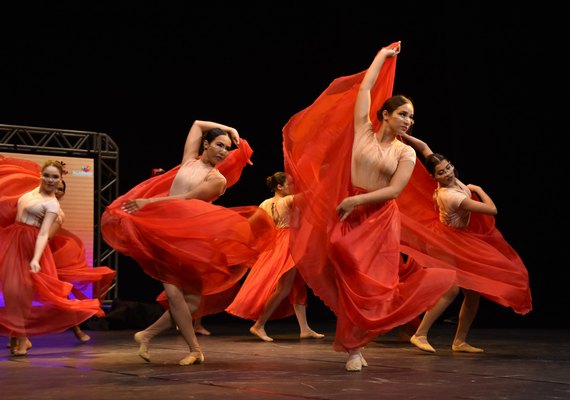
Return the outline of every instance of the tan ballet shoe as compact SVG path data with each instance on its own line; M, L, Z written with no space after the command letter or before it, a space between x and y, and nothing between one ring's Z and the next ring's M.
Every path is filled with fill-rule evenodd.
M191 352L189 356L186 357L179 362L179 365L185 366L189 365L198 364L204 363L205 359L202 353L200 352Z
M311 338L316 339L324 338L325 336L326 335L322 334L316 332L312 330L310 330L300 334L300 338L303 339L307 339Z
M413 335L410 339L410 343L412 344L421 350L427 352L435 353L436 351L429 343L426 336L419 336Z
M150 356L148 348L149 342L149 341L144 339L144 335L142 331L140 332L135 333L134 338L135 342L139 344L139 348L137 352L137 355L147 362L150 362Z
M365 358L363 356L361 352L360 355L362 367L368 367L368 364Z
M452 344L452 350L455 352L478 353L481 353L485 351L483 349L474 347L465 342L462 343L457 345L456 344Z
M23 340L15 337L17 345L15 347L11 348L11 354L14 356L23 356L27 355L27 351L33 346L27 337Z
M253 334L257 336L264 341L268 342L272 342L274 340L266 334L264 330L265 329L258 329L252 326L249 331Z
M351 372L359 372L361 371L363 366L362 362L363 358L359 351L358 353L350 354L345 366L346 371Z

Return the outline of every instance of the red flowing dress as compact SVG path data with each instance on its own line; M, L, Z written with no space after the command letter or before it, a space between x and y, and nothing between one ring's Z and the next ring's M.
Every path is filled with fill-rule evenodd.
M271 247L262 253L251 268L239 292L232 303L225 309L229 313L245 319L258 320L262 313L269 298L275 290L280 278L296 265L289 251L290 237L289 218L293 205L293 196L289 195L276 200L272 198L264 201L260 204L261 208L271 215L277 229L277 235ZM278 306L269 319L273 320L288 317L294 314L293 304L307 304L307 294L306 285L301 276L297 273L290 293Z
M456 228L446 225L440 221L439 212L434 206L433 195L438 186L423 165L417 162L411 179L406 188L397 199L402 215L401 249L416 262L431 268L444 268L456 271L456 284L460 287L476 291L486 298L500 305L512 308L516 313L524 315L532 310L532 300L528 272L522 260L496 227L494 216L477 213L471 213L468 225L464 228Z
M0 161L0 292L2 306L0 306L0 334L8 336L34 336L61 332L79 324L93 316L104 316L99 299L68 299L72 289L72 284L59 279L57 267L50 246L46 246L40 261L41 271L34 273L30 270L29 262L32 258L39 229L43 215L48 212L58 213L60 209L56 199L38 201L37 197L30 196L30 191L26 192L30 182L30 170L35 170L35 188L39 184L39 168L28 161L2 157ZM16 221L16 215L26 215L25 221Z

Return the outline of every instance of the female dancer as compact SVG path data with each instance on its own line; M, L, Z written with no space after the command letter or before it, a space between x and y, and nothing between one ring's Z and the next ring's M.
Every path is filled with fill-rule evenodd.
M250 332L265 341L270 342L274 340L266 334L265 325L269 319L278 319L287 317L295 313L299 324L301 338L323 338L324 335L313 331L308 324L306 314L307 292L305 283L299 275L289 251L289 235L290 214L294 206L294 198L290 193L288 181L284 172L279 171L266 178L266 185L274 193L274 197L264 200L259 206L272 217L278 231L277 236L272 247L261 254L249 272L240 290L231 304L225 309L229 313L247 319L255 320L255 324L250 328Z
M367 364L360 349L377 336L412 320L435 303L452 285L454 275L453 271L418 268L400 277L400 218L396 199L407 183L412 173L416 157L414 149L397 140L397 135L407 131L413 123L414 109L411 101L403 96L390 97L395 73L395 56L401 51L401 43L397 42L379 51L366 72L335 80L311 106L297 114L288 123L283 130L286 170L294 179L296 192L303 193L304 201L299 204L301 222L292 232L292 254L303 277L313 290L337 316L336 336L333 346L335 350L348 352L348 359L345 366L347 371L359 371ZM378 110L373 123L372 107Z
M0 333L11 337L11 353L16 356L26 355L31 345L28 337L45 334L61 332L78 324L95 315L104 316L99 299L72 300L67 298L73 286L58 279L57 269L48 242L50 230L56 219L60 209L55 193L64 170L60 162L50 160L46 161L40 171L40 185L23 194L17 194L27 183L20 179L22 175L27 176L28 172L22 173L22 166L27 162L19 162L9 158L1 158L0 163L0 206L2 219L0 231L0 287L5 307L0 308ZM13 218L10 224L5 223L9 216Z
M420 325L409 341L424 352L436 352L428 340L429 329L456 297L460 287L464 297L460 311L458 325L451 349L456 352L479 353L484 349L472 346L466 342L468 333L477 313L481 294L486 297L521 314L525 314L532 310L528 273L521 259L506 241L494 225L494 216L498 213L492 198L479 186L471 184L466 185L457 178L455 168L444 155L433 153L425 142L404 132L401 137L425 158L425 168L418 166L407 190L400 197L398 203L402 211L402 251L410 255L412 260L428 267L448 268L457 272L456 284L423 316ZM434 211L434 201L438 211Z
M153 324L146 329L135 334L135 340L139 345L139 356L149 362L148 344L153 336L176 324L188 345L190 353L180 361L179 365L190 365L204 362L204 358L192 325L192 312L198 307L200 296L219 293L233 286L244 274L249 264L272 240L274 233L271 219L256 207L243 207L227 208L210 204L225 192L228 180L215 166L228 157L233 142L238 145L245 141L240 139L236 129L214 122L197 120L193 124L187 136L181 164L172 170L143 182L113 202L101 217L103 238L116 250L135 259L147 274L163 283L169 306L163 315Z

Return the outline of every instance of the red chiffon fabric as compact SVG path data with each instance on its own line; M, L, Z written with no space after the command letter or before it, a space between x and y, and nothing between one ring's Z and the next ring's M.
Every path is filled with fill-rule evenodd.
M85 249L83 241L77 236L64 228L60 228L50 242L50 246L57 269L59 279L73 284L72 293L75 298L80 299L84 299L89 297L96 298L103 301L114 280L117 272L107 266L102 266L92 267L88 265L85 253Z
M0 199L2 203L0 209L0 227L10 225L15 221L17 210L17 202L20 196L38 186L41 168L38 164L32 161L9 157L0 156Z
M400 229L399 211L395 200L373 207L357 207L351 220L339 223L335 208L349 194L351 153L353 140L353 120L354 104L360 83L366 71L357 74L336 79L317 99L312 105L293 116L283 129L285 169L292 177L295 193L302 193L299 205L301 213L298 226L292 228L291 253L302 276L312 290L337 315L337 323L334 349L338 351L352 350L364 345L379 335L413 320L437 301L453 282L455 274L445 270L416 268L406 274L405 280L399 278L400 255L399 251ZM376 110L391 95L395 76L395 58L389 58L383 65L372 94L371 109Z
M516 313L525 314L532 310L532 300L527 269L518 254L508 243L496 227L494 217L472 212L469 226L465 230L448 227L441 223L432 198L436 183L421 163L417 162L413 175L407 187L397 199L402 215L402 251L426 267L447 268L457 272L457 286L476 291L485 297L503 306L512 308Z
M59 279L57 268L50 247L46 247L40 260L41 272L32 273L29 264L34 251L38 228L15 221L17 200L22 194L37 186L39 181L39 168L36 163L10 158L0 158L0 292L4 305L0 310L0 334L15 336L31 336L61 332L84 321L93 316L103 316L105 312L100 308L101 302L96 299L77 300L68 298L73 285Z
M184 200L175 199L149 204L135 213L129 214L121 210L122 204L129 199L166 196L180 165L163 174L146 180L115 200L103 213L101 225L104 240L117 251L133 258L148 275L162 282L170 283L192 293L210 295L226 291L236 285L257 257L271 242L275 235L273 223L268 215L256 206L224 207L196 199ZM249 159L251 149L245 140L241 139L239 148L231 151L228 159L218 166L230 184L235 183Z
M260 317L269 298L274 292L278 282L282 275L295 267L295 263L289 252L290 228L280 228L272 247L261 254L249 272L239 292L232 303L226 308L226 312L245 319L256 320ZM290 294L279 305L271 316L270 320L285 318L294 314L293 304L307 304L307 292L306 285L301 276L297 273Z

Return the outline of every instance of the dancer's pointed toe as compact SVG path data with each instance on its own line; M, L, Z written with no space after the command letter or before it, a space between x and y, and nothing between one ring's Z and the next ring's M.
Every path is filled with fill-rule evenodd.
M421 350L427 352L435 353L436 351L429 343L426 336L419 336L413 335L410 339L410 343L412 344Z

